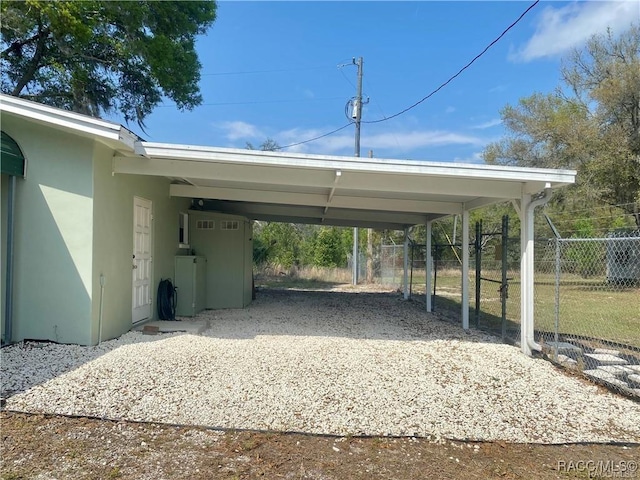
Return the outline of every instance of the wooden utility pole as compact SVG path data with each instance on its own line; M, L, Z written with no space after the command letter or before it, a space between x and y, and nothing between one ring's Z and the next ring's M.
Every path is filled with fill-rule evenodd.
M363 66L363 57L359 57L356 62L355 57L352 62L358 67L357 78L357 91L355 100L353 106L352 117L355 122L355 156L360 158L360 135L361 125L362 103L362 88ZM354 227L353 231L352 274L352 284L357 286L358 280L359 265L358 256L359 252L358 247L358 228Z

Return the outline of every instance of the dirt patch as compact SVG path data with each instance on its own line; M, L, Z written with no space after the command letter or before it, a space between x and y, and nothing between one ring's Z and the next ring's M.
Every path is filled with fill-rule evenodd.
M329 437L280 433L217 431L194 428L54 416L30 415L5 412L0 414L2 438L2 456L0 474L2 479L163 479L183 478L198 479L222 478L361 479L379 478L436 479L451 478L482 479L639 478L634 466L640 455L640 446L633 445L544 445L493 443L434 442L421 438L385 438ZM612 470L596 472L601 476L589 475L588 466L596 467L609 465Z

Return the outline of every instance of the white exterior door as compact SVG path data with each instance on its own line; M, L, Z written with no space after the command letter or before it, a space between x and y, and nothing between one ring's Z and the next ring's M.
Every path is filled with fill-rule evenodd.
M152 202L142 198L134 197L133 232L133 257L132 262L133 274L132 319L132 323L151 317L152 310L151 305L152 297L151 293L152 241Z

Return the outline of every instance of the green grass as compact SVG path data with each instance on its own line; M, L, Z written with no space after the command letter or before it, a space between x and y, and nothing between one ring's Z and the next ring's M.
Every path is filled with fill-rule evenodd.
M594 278L584 279L578 276L563 275L560 291L559 333L586 336L640 347L640 288L609 285L602 279ZM555 287L553 275L536 274L536 281L534 293L535 325L536 330L555 332ZM500 331L501 315L501 303L497 284L483 281L481 287L481 324L495 331ZM438 271L436 304L448 308L459 308L460 296L460 272L453 270ZM514 278L510 283L507 310L508 328L517 328L520 320L520 289L519 274L510 272L508 276ZM470 278L470 323L474 325L475 293L475 278L473 274ZM483 277L500 279L500 272L483 272ZM424 276L419 280L424 285Z

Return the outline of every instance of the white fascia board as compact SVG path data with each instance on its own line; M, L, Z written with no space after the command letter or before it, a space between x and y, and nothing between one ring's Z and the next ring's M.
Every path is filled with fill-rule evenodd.
M199 161L125 156L115 156L114 161L114 173L160 176L189 179L190 183L199 184L201 180L215 180L221 183L228 182L255 184L255 189L261 189L260 185L292 185L298 187L320 187L335 191L345 189L352 191L395 192L426 194L449 195L456 191L464 192L464 196L499 196L505 199L520 198L523 185L519 182L504 182L494 179L429 178L416 175L398 174L391 175L378 172L344 172L340 170L326 169L322 170L278 165L272 166ZM331 191L328 198L332 198Z
M138 154L154 158L163 158L211 162L226 162L230 163L326 169L408 174L470 178L488 178L501 180L526 182L533 181L550 182L554 184L570 184L575 182L576 171L570 170L541 169L506 166L466 164L389 159L375 159L359 157L331 156L269 152L241 149L228 149L211 147L140 142Z
M80 114L2 94L0 98L0 112L12 114L33 121L87 135L101 139L118 142L127 149L133 151L135 143L139 139L136 135L121 125L81 114Z
M211 187L194 187L190 185L170 184L170 196L193 198L206 198L235 201L292 205L315 206L323 207L328 205L326 194L316 194L253 190ZM392 199L369 197L359 197L335 195L329 207L338 208L415 213L430 213L455 214L461 211L461 203L416 200Z

